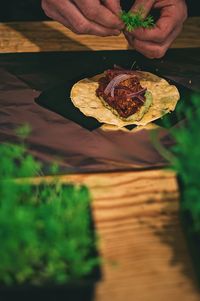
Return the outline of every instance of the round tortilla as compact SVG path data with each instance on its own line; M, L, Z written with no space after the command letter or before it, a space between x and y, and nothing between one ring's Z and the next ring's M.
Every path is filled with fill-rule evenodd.
M94 77L82 79L73 86L71 92L71 99L73 103L84 115L88 116L93 117L102 123L114 125L118 127L122 127L133 124L138 125L145 125L155 120L160 118L164 115L174 110L179 99L180 99L180 95L177 88L173 85L170 85L166 80L155 75L149 72L140 71L143 75L140 83L143 88L147 88L147 91L152 94L152 101L151 106L146 109L144 114L133 114L130 120L130 116L126 121L117 116L112 112L111 108L107 108L96 94L96 90L98 87L98 81L100 77L104 76L104 74L100 74Z

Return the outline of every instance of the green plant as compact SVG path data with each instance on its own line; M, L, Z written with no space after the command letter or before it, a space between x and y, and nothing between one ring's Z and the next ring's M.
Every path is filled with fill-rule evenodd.
M143 10L141 9L136 12L135 13L122 11L121 15L120 16L121 19L124 23L126 27L126 30L130 32L138 28L144 28L149 29L154 27L155 25L153 17L150 14L145 20L143 17Z
M200 182L199 178L200 174L200 166L199 162L200 154L200 137L199 133L200 119L200 95L196 95L192 97L190 106L186 108L182 105L181 110L185 110L186 117L186 121L180 127L176 128L171 131L173 137L176 143L172 148L172 152L173 156L171 162L172 167L177 173L181 181L182 185L183 192L183 196L181 204L181 210L189 212L191 216L193 221L191 225L191 231L200 231Z
M39 173L41 166L32 156L27 154L25 145L3 144L0 147L0 259L0 285L13 285L26 283L36 285L44 285L49 283L60 284L79 278L90 273L94 267L99 263L99 259L91 252L94 250L95 240L91 227L90 204L90 196L87 188L83 186L64 185L57 180L51 181L50 183L44 182L39 185L33 185L30 180L23 177L33 177ZM55 164L52 169L56 172L57 168Z
M191 232L196 232L200 233L200 166L199 162L200 158L200 95L193 95L192 99L188 99L187 103L190 102L190 104L186 106L185 104L179 106L178 115L183 116L183 115L187 118L179 125L168 130L175 143L169 150L163 147L159 141L157 134L154 133L153 138L154 144L163 157L164 157L168 160L170 165L169 168L175 171L177 174L181 184L181 197L180 208L181 212L189 214L191 221L189 226Z

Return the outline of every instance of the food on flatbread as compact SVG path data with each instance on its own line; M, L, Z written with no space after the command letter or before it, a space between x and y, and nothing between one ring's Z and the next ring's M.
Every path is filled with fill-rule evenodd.
M142 78L142 74L139 71L125 70L118 67L113 69L110 69L105 72L104 76L99 79L99 85L96 91L96 95L102 100L103 104L111 110L114 114L120 118L125 121L130 120L137 118L142 117L149 108L152 103L152 97L150 93L147 89L142 87L140 83L140 79Z
M71 99L73 103L83 114L96 118L99 122L116 126L121 127L133 124L138 125L145 125L153 121L174 110L180 97L178 90L174 85L172 85L162 78L149 72L132 70L126 70L117 66L112 69L107 70L102 74L97 75L91 78L82 79L73 86L71 92Z

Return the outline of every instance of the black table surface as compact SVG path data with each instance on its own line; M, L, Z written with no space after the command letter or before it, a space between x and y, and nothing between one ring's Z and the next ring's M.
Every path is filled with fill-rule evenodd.
M91 130L87 128L88 121L84 124L63 113L65 109L63 100L65 96L65 84L66 86L66 100L69 93L69 85L79 78L86 77L99 73L117 64L129 69L135 60L135 67L157 73L169 79L173 80L181 91L181 98L188 98L192 92L200 91L200 48L191 49L170 49L163 59L156 60L150 60L133 51L122 51L68 52L4 54L0 54L0 141L15 141L14 129L23 123L29 123L32 128L32 133L27 141L30 152L44 163L44 173L48 173L48 167L55 159L61 166L62 172L80 172L124 170L155 168L166 165L165 161L157 152L152 144L148 129L138 132L126 131L103 131L98 125ZM162 129L161 134L162 142L167 146L172 145L167 129ZM49 106L50 98L54 106ZM43 102L38 103L38 96Z

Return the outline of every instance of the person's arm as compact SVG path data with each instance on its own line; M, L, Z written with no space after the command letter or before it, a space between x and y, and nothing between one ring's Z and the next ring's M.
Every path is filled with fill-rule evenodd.
M130 33L125 31L125 35L130 45L136 50L144 55L149 58L158 58L163 57L165 53L175 39L180 33L182 29L183 24L187 17L187 8L186 4L184 0L136 0L131 10L132 12L136 11L142 7L144 13L143 17L147 16L152 8L159 9L160 11L160 16L154 28L148 29L139 28Z
M120 11L120 0L106 0L102 1L96 0L72 0L74 1L66 0L42 0L42 7L45 12L47 16L61 23L77 34L91 34L101 36L118 35L123 28L123 25L118 16Z

